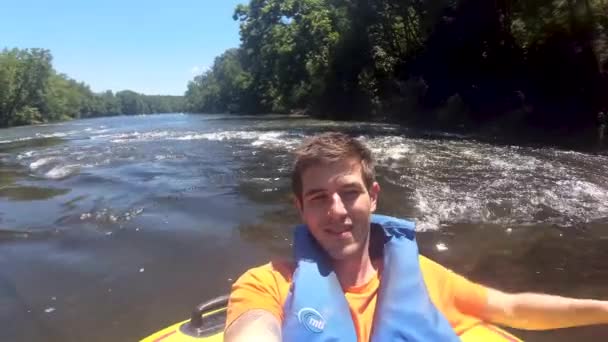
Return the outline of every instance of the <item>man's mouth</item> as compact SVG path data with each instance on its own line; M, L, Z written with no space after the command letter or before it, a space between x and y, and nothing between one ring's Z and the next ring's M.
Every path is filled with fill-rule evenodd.
M347 237L351 235L351 230L352 232L353 226L351 225L345 225L338 227L334 227L331 229L325 229L325 232L329 235L337 237Z

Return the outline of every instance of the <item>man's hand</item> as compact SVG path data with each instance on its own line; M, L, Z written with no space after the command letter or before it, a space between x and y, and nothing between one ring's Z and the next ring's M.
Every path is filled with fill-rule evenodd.
M234 321L226 330L224 336L224 342L239 342L243 341L262 342L281 342L281 326L277 318L266 310L255 310L247 311Z
M488 302L482 318L487 321L515 328L530 330L541 330L600 324L608 324L608 301L577 299L550 295L529 293L511 294L488 288Z

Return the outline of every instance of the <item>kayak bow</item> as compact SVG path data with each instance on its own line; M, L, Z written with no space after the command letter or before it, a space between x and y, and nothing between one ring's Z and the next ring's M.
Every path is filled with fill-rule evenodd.
M196 306L192 312L190 319L177 323L159 331L141 340L141 342L184 342L188 341L209 342L222 342L228 296L224 295L213 299Z

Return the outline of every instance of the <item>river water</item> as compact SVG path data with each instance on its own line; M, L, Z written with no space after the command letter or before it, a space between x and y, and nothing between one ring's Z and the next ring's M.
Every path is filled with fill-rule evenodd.
M273 257L289 255L291 226L299 221L291 202L289 183L290 152L306 136L329 130L345 131L365 141L376 153L381 188L379 213L416 219L422 253L481 283L512 291L537 291L572 296L608 299L608 157L543 147L488 144L469 137L433 132L421 132L390 124L320 121L304 117L200 115L169 114L163 115L102 118L0 130L0 341L134 341L188 316L194 304L229 291L230 285L243 271ZM548 332L516 332L529 341L608 341L608 327L590 327Z

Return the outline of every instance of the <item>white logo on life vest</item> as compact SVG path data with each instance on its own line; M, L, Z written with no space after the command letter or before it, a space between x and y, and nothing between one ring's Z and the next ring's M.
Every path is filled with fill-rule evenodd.
M298 313L298 318L301 324L302 324L310 331L314 333L321 333L324 329L325 321L321 314L315 310L311 308L302 308Z

